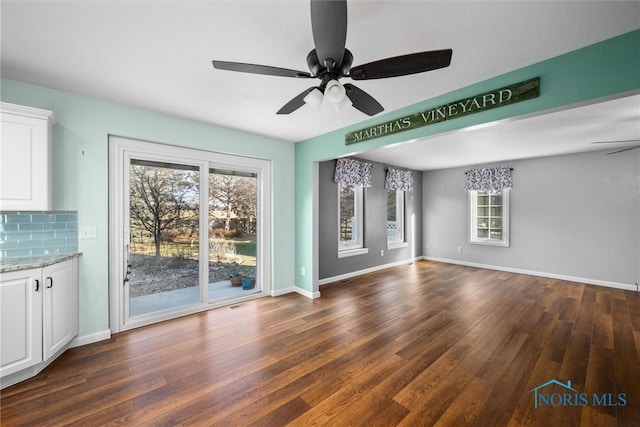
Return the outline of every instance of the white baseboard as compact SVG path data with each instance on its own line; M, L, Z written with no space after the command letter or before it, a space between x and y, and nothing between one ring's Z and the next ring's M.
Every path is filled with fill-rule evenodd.
M274 297L291 293L297 293L311 299L315 299L320 297L320 292L311 292L294 286L286 288L272 291L270 295Z
M292 286L291 287L280 289L275 290L271 290L271 296L274 297L296 292L296 287Z
M351 278L370 273L388 268L402 265L406 265L418 260L422 259L422 257L415 257L417 258L394 262L352 272L323 279L319 280L319 286L322 286L331 283Z
M509 272L520 274L530 275L561 280L613 288L632 291L637 291L634 285L587 278L570 276L544 272L536 271L514 268L498 266L484 264L436 257L423 256L421 259L432 261L486 269Z
M314 292L305 290L305 289L300 288L296 287L295 292L299 293L299 294L311 299L315 299L320 298L320 294L321 295L319 291Z
M90 334L76 337L70 344L70 348L77 347L97 342L109 339L111 338L111 330L108 330Z

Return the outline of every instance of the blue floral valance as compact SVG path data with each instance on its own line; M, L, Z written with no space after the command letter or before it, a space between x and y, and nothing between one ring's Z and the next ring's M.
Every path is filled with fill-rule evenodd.
M337 160L334 176L335 182L350 186L372 187L372 164L353 159L343 158Z
M510 167L497 167L493 168L471 169L466 172L466 182L464 188L466 190L480 191L494 193L499 192L505 189L513 187L511 172Z
M388 168L385 181L385 190L392 190L413 191L413 176L411 171Z

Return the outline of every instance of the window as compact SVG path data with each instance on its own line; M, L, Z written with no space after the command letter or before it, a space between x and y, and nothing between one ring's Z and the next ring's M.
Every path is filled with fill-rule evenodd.
M364 188L360 186L349 186L339 183L338 185L339 201L338 205L339 217L339 257L345 256L356 255L369 252L364 247L363 231L364 229L364 211L363 206L364 192Z
M493 193L478 191L469 191L470 221L470 242L473 243L509 247L509 188L498 192Z
M404 216L405 200L405 192L401 190L387 190L387 246L389 249L406 246L405 237L405 220Z

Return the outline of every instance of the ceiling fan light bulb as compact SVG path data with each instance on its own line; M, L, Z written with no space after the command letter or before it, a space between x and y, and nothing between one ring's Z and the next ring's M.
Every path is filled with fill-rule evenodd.
M316 88L315 88L307 94L303 99L304 102L308 105L316 109L317 109L321 106L323 99L323 95L321 91Z
M335 111L338 113L343 111L348 108L352 106L352 102L349 98L345 96L342 100L337 103L334 104Z
M340 102L345 98L346 92L345 88L336 80L330 80L327 84L325 90L325 96L330 103L336 104Z

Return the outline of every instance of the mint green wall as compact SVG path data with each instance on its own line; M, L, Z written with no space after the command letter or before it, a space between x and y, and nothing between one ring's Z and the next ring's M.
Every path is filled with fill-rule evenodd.
M318 291L313 279L317 274L313 269L315 244L313 237L314 212L313 207L314 181L314 163L322 160L360 153L370 149L494 121L554 109L613 95L640 89L640 29L512 72L400 109L327 134L296 143L296 266L295 274L297 286L310 292ZM539 98L475 114L349 146L344 145L344 133L401 117L528 79L537 76L541 77L541 94ZM301 275L303 267L307 274ZM424 81L428 81L427 73Z
M52 110L56 118L53 139L53 161L54 209L78 210L78 225L98 225L98 239L79 240L79 250L84 254L80 259L80 337L107 331L109 326L108 251L108 138L109 134L218 152L254 157L271 160L272 180L272 234L278 243L277 251L272 249L272 282L276 290L294 286L294 231L291 226L294 221L294 148L293 144L251 134L182 119L100 100L9 80L2 79L1 101Z

